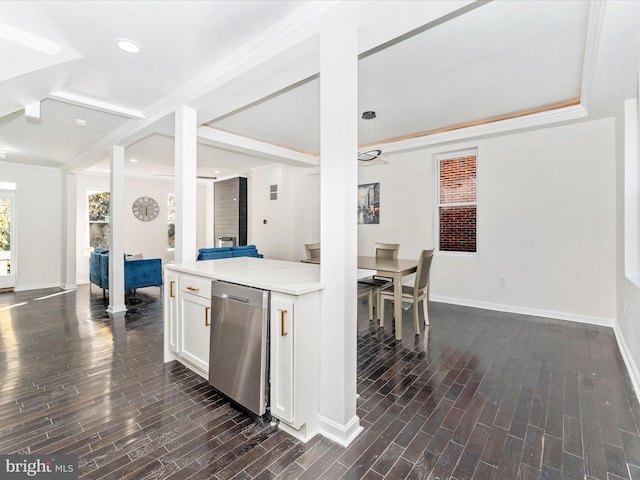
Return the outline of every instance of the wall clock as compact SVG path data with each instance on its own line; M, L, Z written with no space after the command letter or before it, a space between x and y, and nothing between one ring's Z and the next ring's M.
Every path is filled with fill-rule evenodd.
M157 202L153 198L149 197L139 197L133 202L132 206L132 210L133 214L138 220L145 221L152 221L158 216L159 212L159 206Z

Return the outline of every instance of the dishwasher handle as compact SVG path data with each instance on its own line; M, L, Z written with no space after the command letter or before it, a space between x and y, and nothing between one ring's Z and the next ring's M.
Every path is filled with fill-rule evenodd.
M213 280L211 288L211 294L212 300L233 302L237 304L245 305L248 307L255 307L264 308L268 306L269 302L269 292L265 290L231 283L217 280Z
M230 300L235 301L241 303L249 304L250 302L251 301L247 298L242 298L226 294L224 294L220 297Z

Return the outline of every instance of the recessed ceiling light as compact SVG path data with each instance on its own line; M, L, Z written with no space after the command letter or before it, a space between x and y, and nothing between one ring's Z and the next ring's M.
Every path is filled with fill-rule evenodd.
M214 173L217 174L221 173L221 171L219 170L215 170Z
M76 126L81 127L85 127L87 124L87 120L82 118L76 118L75 121Z
M138 161L137 159L133 158L129 159L129 161L133 163L137 163Z
M142 51L142 47L137 43L131 40L123 38L119 38L115 40L116 46L121 50L126 53L133 54L140 54Z

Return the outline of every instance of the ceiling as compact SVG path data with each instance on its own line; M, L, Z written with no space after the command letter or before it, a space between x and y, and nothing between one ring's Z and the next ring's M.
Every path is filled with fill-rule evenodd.
M320 129L319 32L327 15L337 13L351 19L359 39L359 111L376 110L376 120L359 120L360 146L379 144L388 152L455 139L456 132L487 134L518 128L533 128L549 121L573 121L610 115L621 98L636 95L634 80L640 58L640 2L536 1L375 1L371 2L231 1L6 1L0 2L0 146L0 161L98 173L108 172L110 144L125 144L126 167L126 175L171 178L174 169L174 110L184 104L197 110L199 123L198 174L207 177L248 173L250 169L276 160L316 166L319 157ZM115 47L115 38L129 38L143 47L141 55L124 54ZM76 126L75 119L84 119L87 126Z

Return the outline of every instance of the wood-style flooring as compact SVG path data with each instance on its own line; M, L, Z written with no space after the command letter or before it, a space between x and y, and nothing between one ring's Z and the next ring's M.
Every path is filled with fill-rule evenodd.
M410 310L405 313L402 343L394 339L391 320L383 330L367 320L366 307L359 303L358 338L358 413L364 432L346 449L318 435L305 445L274 427L261 427L220 397L203 379L177 363L162 364L162 294L159 288L142 289L129 297L125 324L111 324L99 289L81 285L77 291L65 292L56 289L0 294L0 453L61 453L78 455L81 479L364 479L499 480L533 479L640 480L640 408L610 328L434 303L430 305L431 327L414 337Z

